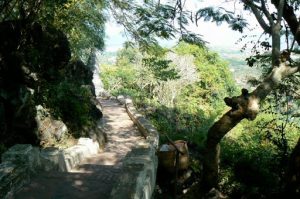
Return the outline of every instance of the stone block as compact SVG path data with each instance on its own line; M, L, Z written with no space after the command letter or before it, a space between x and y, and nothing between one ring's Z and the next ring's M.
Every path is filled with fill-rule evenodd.
M78 143L80 145L92 145L93 144L93 140L89 138L79 138Z
M132 104L129 102L124 105L129 116L132 120L137 126L142 135L146 138L146 144L135 145L137 148L133 149L125 158L123 163L124 167L124 172L120 177L117 184L115 185L111 194L111 198L116 199L128 198L129 199L150 199L152 196L155 187L157 167L158 165L158 159L156 155L156 150L159 144L159 135L157 131L153 125L145 118L140 114L137 111Z
M83 161L86 157L91 155L91 153L88 147L84 145L76 145L74 146L69 148L65 150L64 149L63 155L63 159L65 163L65 167L67 171L69 171L73 168L75 167Z
M59 169L59 163L60 157L62 152L57 148L51 147L47 148L46 148L42 150L41 151L40 155L41 165L41 169L45 171L51 171L53 170L58 171Z
M14 162L19 161L17 162L27 163L28 161L29 156L31 151L33 147L29 144L17 144L10 148L9 150L2 154L2 160L3 162L8 161Z
M86 147L87 147L88 151L87 155L86 153L85 155L87 156L91 155L95 155L99 152L100 148L99 147L99 143L92 140L93 139L87 138L80 138L78 141L78 145L82 145Z
M73 151L73 153L80 163L84 158L85 158L93 154L90 153L89 147L85 145L76 145L72 147L71 147Z
M58 156L58 171L63 172L67 172L71 170L68 170L68 169L65 157L63 151L61 151Z
M149 199L151 198L154 191L154 187L153 185L152 187L153 183L150 177L148 175L145 180L143 182L143 187L141 195L141 198L145 199Z
M125 97L123 95L119 95L118 97L117 95L117 99L120 103L120 104L124 105L126 102Z
M105 133L100 130L99 130L97 134L97 141L99 144L99 152L103 152L105 148L105 145L107 141L107 137Z
M147 148L151 147L150 144L150 143L143 141L142 142L138 142L136 145L137 148Z
M61 140L61 139L68 131L67 127L63 122L58 120L54 120L53 123L53 127L54 125L56 129L53 134L55 138L57 141Z
M35 172L35 169L40 166L39 151L39 149L31 146L30 144L17 144L10 148L9 150L2 154L2 162L9 161L19 165L19 164L27 166L30 170L31 172Z
M94 155L98 154L100 150L100 147L98 142L93 142L93 144L89 146L88 147L91 154Z
M146 158L146 159L151 161L151 158L154 158L155 154L155 152L153 148L149 147L147 148L133 148L131 152L126 156L125 160L133 159Z
M140 181L143 182L147 179L145 178L150 178L151 180L151 188L152 192L154 190L156 175L157 168L158 164L158 160L156 155L155 154L155 149L151 147L147 148L136 148L132 150L130 154L127 155L124 164L125 167L136 164L142 164L144 165L143 170L141 170L140 176L142 176Z
M103 152L104 150L105 145L106 141L106 136L103 129L102 121L98 121L97 125L98 126L93 129L89 131L89 138L91 138L94 142L97 141L98 143L99 148L99 152Z
M140 173L143 169L144 165L142 164L136 164L132 165L128 165L125 167L123 172L114 185L111 194L111 199L125 199L123 198L132 199L140 199L139 196L137 189L138 188L137 181L138 178Z
M25 165L17 165L11 162L3 162L5 163L0 164L0 198L7 198L10 193L18 191L23 185L29 183L30 179L30 173L29 168L24 166Z
M5 162L1 164L0 165L0 182L1 182L11 173L13 173L11 172L15 169L16 165L11 162Z
M49 110L40 105L37 105L36 108L36 118L35 118L37 122L37 132L38 136L41 141L41 143L48 144L53 142L53 140L59 141L68 131L67 127L62 121L53 119L53 118L50 113Z
M111 193L111 199L121 199L125 198L132 199L151 199L152 194L154 190L155 182L155 178L153 178L151 174L144 164L140 164L136 163L134 164L126 165L123 174L120 176Z
M147 140L150 144L152 146L156 149L158 149L159 145L159 137L157 133L157 136L149 136L148 135Z
M128 98L126 98L125 101L126 104L133 104L133 103L132 99Z

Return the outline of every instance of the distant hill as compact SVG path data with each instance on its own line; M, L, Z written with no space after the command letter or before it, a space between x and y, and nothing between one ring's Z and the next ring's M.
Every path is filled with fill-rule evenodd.
M246 88L250 88L250 84L247 84L247 80L250 78L258 78L260 75L260 70L254 67L249 67L246 63L245 59L250 55L242 52L238 49L233 49L222 47L211 47L212 50L216 52L225 60L229 62L229 67L232 72L237 83L240 87ZM117 55L117 52L101 52L103 53L99 53L98 58L100 64L107 64L111 65L115 63Z
M246 62L245 59L250 56L248 53L241 52L239 49L233 49L221 47L212 47L211 49L216 52L225 60L229 62L230 71L231 70L238 85L244 88L250 88L250 86L247 82L249 78L258 78L261 74L259 69L255 67L249 67Z
M97 57L99 65L100 64L107 64L111 65L115 64L117 55L117 52L103 52L99 53Z

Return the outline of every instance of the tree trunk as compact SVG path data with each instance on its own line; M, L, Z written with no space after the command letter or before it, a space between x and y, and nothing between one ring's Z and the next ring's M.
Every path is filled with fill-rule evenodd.
M207 192L212 188L218 186L218 171L220 148L219 144L222 138L243 119L254 120L258 114L260 102L265 99L268 94L277 87L280 82L285 78L299 71L299 68L290 66L286 63L290 58L290 52L283 52L280 56L280 39L281 21L283 17L287 14L284 7L287 3L283 0L275 0L278 13L278 17L276 22L269 18L270 13L266 10L264 10L270 24L272 39L272 65L273 69L269 75L264 80L251 94L246 89L242 89L242 95L231 98L225 98L224 100L226 104L232 108L224 115L209 129L205 145L203 167L203 174L202 185ZM258 21L264 21L261 15L256 13L256 6L250 1L245 0L244 3L251 7ZM262 7L266 3L262 0Z
M297 144L291 154L289 162L288 169L286 175L286 188L285 186L287 196L291 197L292 198L300 198L300 137Z
M203 180L203 188L207 191L208 191L213 187L217 187L218 177L218 172L220 148L219 144L221 140L226 134L228 132L235 126L243 119L242 115L241 115L234 117L232 115L232 110L230 110L218 121L210 128L208 132L204 154L203 173L204 171Z
M288 5L288 4L286 1L283 8L283 17L289 26L291 31L294 36L295 40L300 44L300 31L299 22L297 17L292 6ZM272 0L272 5L273 3L276 8L280 7L279 6L279 0Z
M276 88L279 83L285 78L297 72L298 72L298 67L292 67L286 64L286 60L290 57L284 51L280 58L280 63L278 67L275 67L272 71L265 79L252 93L248 93L247 89L242 89L242 94L239 96L224 99L226 105L230 106L231 110L226 113L209 129L205 145L203 165L203 175L202 184L203 188L207 191L214 187L217 187L218 179L218 172L219 158L220 148L219 144L222 138L243 119L254 120L259 112L259 105L262 100L264 100L269 93Z

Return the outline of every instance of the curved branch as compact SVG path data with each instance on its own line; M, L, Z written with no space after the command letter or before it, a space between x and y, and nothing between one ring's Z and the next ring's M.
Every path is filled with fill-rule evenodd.
M298 72L300 67L298 66L293 67L285 64L289 57L289 53L283 52L280 60L281 62L279 66L274 68L272 71L265 79L252 93L248 93L247 89L242 89L242 95L230 98L225 98L224 100L227 105L232 108L226 113L209 129L205 146L203 162L203 186L206 190L210 190L213 187L217 187L218 177L218 167L219 155L220 149L219 144L222 138L243 119L254 120L259 112L260 106L260 102L264 100L269 93L276 88L281 81L285 78L293 74Z

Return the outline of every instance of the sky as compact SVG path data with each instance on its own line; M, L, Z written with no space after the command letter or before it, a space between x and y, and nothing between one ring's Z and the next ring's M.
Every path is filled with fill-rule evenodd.
M196 11L197 8L201 8L209 6L221 6L228 10L234 10L237 12L241 12L247 20L250 25L253 29L245 29L244 33L242 34L236 31L232 31L227 24L223 24L218 27L215 23L202 21L197 25L199 26L191 25L188 27L191 31L202 35L203 40L208 42L208 46L214 48L234 49L241 48L243 43L236 44L237 40L244 35L253 35L257 36L261 31L260 27L257 26L255 18L244 12L242 12L242 5L237 1L215 0L206 1L196 0L187 0L185 5L187 9L191 10ZM106 52L114 52L122 48L122 44L126 41L126 37L124 35L124 29L114 21L111 19L106 25L106 33L107 35L105 40L106 44ZM175 44L176 41L162 41L163 45L169 47Z

